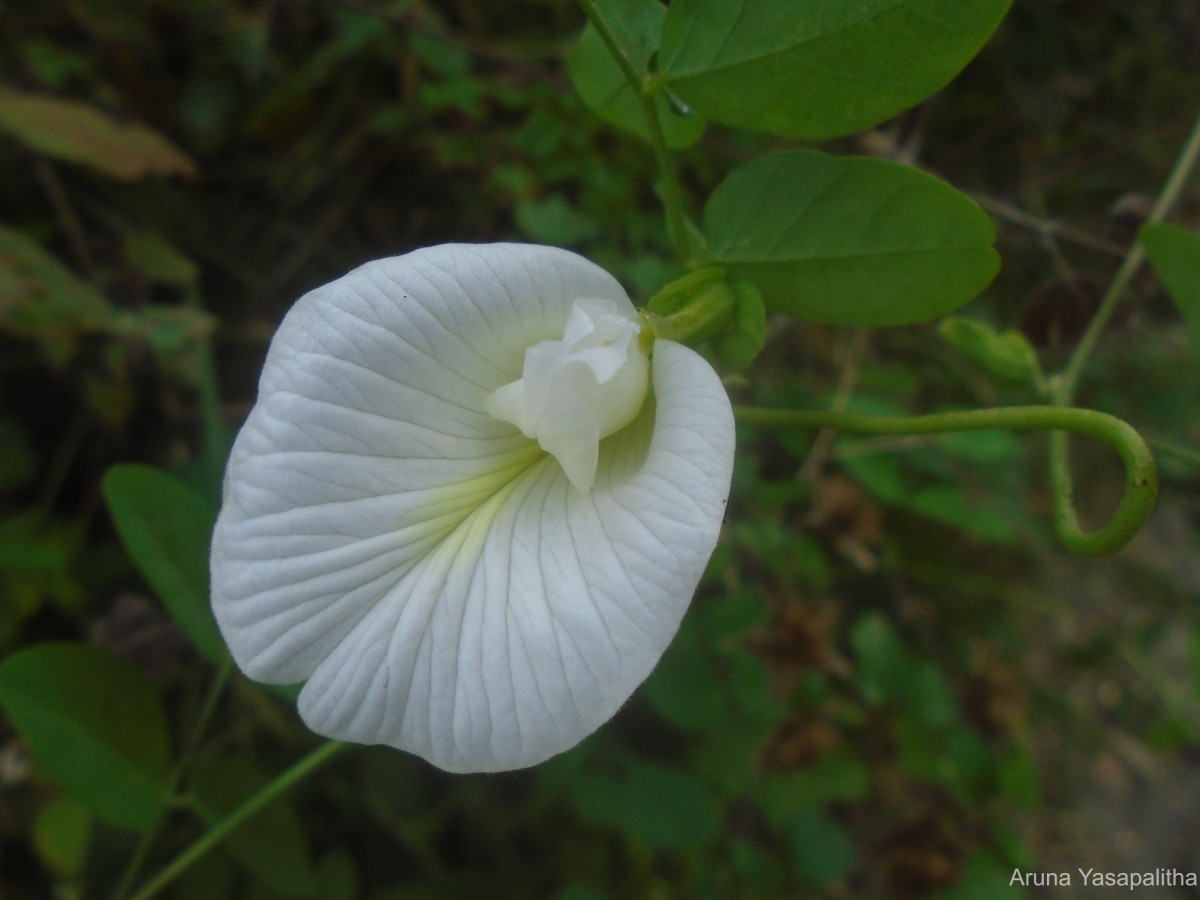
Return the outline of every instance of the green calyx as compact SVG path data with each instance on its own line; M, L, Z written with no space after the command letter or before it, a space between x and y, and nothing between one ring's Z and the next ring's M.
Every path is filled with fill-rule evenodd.
M643 350L648 352L655 337L693 345L708 343L719 361L728 368L738 370L747 367L762 349L765 336L766 313L761 296L751 284L744 282L728 283L724 268L707 267L689 273L667 285L652 298L641 313Z

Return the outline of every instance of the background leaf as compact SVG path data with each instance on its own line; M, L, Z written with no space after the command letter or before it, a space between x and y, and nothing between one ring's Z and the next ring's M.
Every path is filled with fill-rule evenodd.
M124 236L123 249L126 257L131 264L149 278L166 284L187 285L196 281L199 273L198 267L166 238L157 232L148 230L131 230Z
M753 285L747 282L739 282L732 285L736 303L734 322L731 329L714 342L713 349L722 364L734 370L744 369L750 365L763 349L766 333L766 310L761 294Z
M569 73L584 102L602 119L646 140L650 138L649 129L639 101L617 62L595 29L589 23L570 55ZM648 71L651 58L657 47L667 10L658 0L609 0L599 4L620 45L628 55L635 69L644 76ZM683 114L669 103L667 97L660 92L653 98L667 145L681 149L695 143L706 129L705 118L693 113Z
M202 654L211 661L220 662L227 652L209 604L208 573L208 549L216 516L216 507L170 474L144 465L121 464L111 467L103 481L102 489L123 544L143 575L158 594L175 621Z
M156 690L139 670L127 661L78 643L48 643L27 649L8 657L0 667L0 705L32 748L41 771L50 779L63 785L94 814L118 826L143 831L151 829L165 805L170 754L166 718Z
M1173 223L1148 223L1139 230L1139 239L1152 263L1161 276L1168 293L1188 323L1189 344L1194 355L1200 358L1200 233Z
M64 877L76 877L83 868L91 831L92 818L86 807L74 800L62 798L50 802L40 810L34 822L33 833L34 844L43 863L52 871Z
M791 825L791 844L798 870L819 883L827 884L845 877L854 867L856 860L855 848L844 830L819 811L811 810L797 815Z
M673 0L662 33L660 65L669 86L706 116L725 124L807 139L830 138L866 129L924 100L949 82L984 45L1010 6L1011 0L867 0L855 3L827 0L799 3L792 0Z
M725 686L716 674L707 655L703 636L695 626L685 623L652 674L642 686L641 693L661 715L684 728L701 729L719 726L725 721Z
M1042 383L1042 375L1035 351L1023 333L1014 329L998 332L986 323L966 317L950 316L938 323L938 334L961 353L977 362L996 377L1036 387Z
M672 769L652 763L638 762L631 764L623 777L605 777L588 773L580 775L569 786L572 799L581 814L588 818L621 830L652 848L679 850L693 849L710 841L717 835L720 823L710 795L699 782Z
M113 178L124 181L134 181L149 175L197 175L195 163L163 135L140 123L122 123L94 107L48 95L0 89L0 130L9 132L39 152L63 161L87 165Z
M0 284L3 288L3 300L0 304L0 323L7 329L23 335L61 338L78 332L103 329L114 313L102 293L64 266L38 243L17 230L0 226Z
M995 232L990 220L972 200L933 176L899 164L872 158L841 158L808 149L769 153L735 170L712 194L704 211L704 227L716 263L756 285L770 310L826 323L880 326L907 324L933 318L961 306L985 288L999 269L999 258L992 246Z
M115 309L101 291L75 274L33 240L18 231L0 226L0 329L38 340L54 361L60 365L72 359L84 334L100 333L131 340L145 341L158 353L168 357L192 346L209 335L215 326L213 318L201 309L181 305L147 304L137 309ZM140 255L143 265L157 267L151 276L164 281L185 277L188 261L179 254L168 260L169 245L154 239L126 252Z
M989 856L981 854L970 859L965 863L963 873L958 883L952 888L936 894L933 900L1021 900L1029 895L1019 886L1011 883L1013 868L1005 865Z

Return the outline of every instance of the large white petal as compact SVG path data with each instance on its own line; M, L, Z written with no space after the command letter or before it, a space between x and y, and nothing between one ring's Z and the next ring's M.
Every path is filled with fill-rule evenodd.
M628 297L608 274L572 253L522 245L450 245L371 263L302 298L284 320L268 354L257 403L234 446L212 552L213 608L236 661L254 679L275 682L308 681L300 697L300 712L312 729L328 736L407 749L452 772L502 770L532 765L575 744L609 718L654 666L674 634L717 539L732 468L733 424L728 398L708 363L684 347L660 340L652 358L653 395L633 424L602 442L598 477L590 493L572 489L559 463L516 429L483 410L488 395L520 377L526 348L561 336L575 299L607 297L632 314Z

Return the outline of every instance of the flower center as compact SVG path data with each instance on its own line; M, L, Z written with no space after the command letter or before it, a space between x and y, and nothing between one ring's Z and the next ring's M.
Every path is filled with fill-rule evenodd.
M572 485L582 492L589 491L594 483L599 457L599 441L630 423L641 409L649 384L649 360L637 342L640 326L635 319L619 314L616 303L606 299L583 299L575 301L561 340L545 341L527 348L521 378L498 389L485 400L484 408L490 415L513 424L558 460Z

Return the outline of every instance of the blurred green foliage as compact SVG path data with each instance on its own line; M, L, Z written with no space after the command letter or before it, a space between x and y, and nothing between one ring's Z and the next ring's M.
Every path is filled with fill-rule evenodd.
M8 3L0 7L0 167L7 177L0 219L0 689L0 892L13 898L108 896L156 819L162 827L140 870L147 875L314 743L289 704L237 677L220 697L174 806L165 810L172 755L187 747L223 655L206 616L206 528L218 497L223 423L244 416L273 325L296 296L365 260L447 240L523 239L572 246L613 271L641 304L675 275L647 146L588 112L566 72L611 76L583 22L567 0L408 2L404 0ZM682 630L653 676L606 729L537 770L493 776L450 777L393 750L359 749L245 824L168 891L181 898L650 897L1015 897L1013 867L1064 869L1118 858L1114 844L1056 844L1059 821L1097 791L1086 772L1137 758L1140 778L1175 771L1200 737L1196 535L1200 378L1179 313L1147 275L1135 307L1096 360L1087 400L1169 440L1162 514L1141 544L1109 563L1063 561L1048 532L1043 451L1034 439L993 432L916 439L827 437L742 427L728 530ZM993 42L953 86L922 106L835 149L915 161L977 195L1000 222L1003 272L965 325L862 332L772 319L762 358L728 385L738 400L773 406L826 406L842 395L852 410L891 413L1021 401L1031 388L1027 345L1052 364L1069 352L1132 234L1128 211L1159 188L1200 98L1200 12L1186 3L1018 2ZM702 125L675 110L682 182L694 205L751 156L794 144ZM1082 454L1083 509L1101 516L1120 479L1107 458ZM1146 248L1186 314L1195 297L1174 285L1180 254L1150 238ZM1149 835L1129 868L1186 865ZM629 124L625 100L614 95L608 121ZM664 18L644 3L649 29Z

